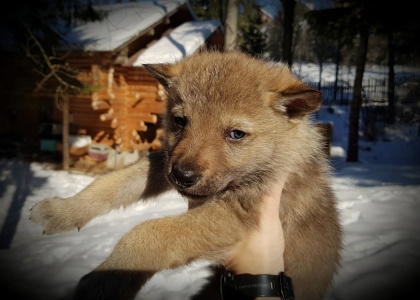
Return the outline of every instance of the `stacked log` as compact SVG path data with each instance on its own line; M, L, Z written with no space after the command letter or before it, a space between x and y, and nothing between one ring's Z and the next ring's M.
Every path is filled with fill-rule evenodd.
M158 132L155 133L156 139L150 143L146 140L141 138L140 132L146 132L148 128L147 124L156 124L158 121L158 115L163 113L164 109L164 99L159 92L159 88L157 83L150 79L145 83L133 80L129 85L123 74L115 74L114 68L110 68L107 72L102 71L98 66L92 66L90 74L84 73L80 73L79 80L92 89L92 108L95 110L105 110L100 116L101 122L108 122L113 131L113 135L112 139L115 144L118 151L129 151L155 149L159 147L159 139L162 133ZM135 71L134 67L127 67L123 72L133 79Z

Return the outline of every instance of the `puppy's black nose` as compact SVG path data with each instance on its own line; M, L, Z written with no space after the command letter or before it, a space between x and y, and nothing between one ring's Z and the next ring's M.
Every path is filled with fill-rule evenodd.
M171 173L172 177L177 185L184 188L193 186L197 183L200 177L200 175L195 171L191 169L183 168L179 166L173 166L172 169Z

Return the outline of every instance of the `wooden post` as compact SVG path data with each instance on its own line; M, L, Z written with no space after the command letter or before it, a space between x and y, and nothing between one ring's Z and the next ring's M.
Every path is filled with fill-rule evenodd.
M225 22L225 38L224 36L225 44L225 50L229 51L234 50L237 48L237 39L238 39L237 35L238 19L239 5L239 1L237 0L228 0L227 9L227 14Z

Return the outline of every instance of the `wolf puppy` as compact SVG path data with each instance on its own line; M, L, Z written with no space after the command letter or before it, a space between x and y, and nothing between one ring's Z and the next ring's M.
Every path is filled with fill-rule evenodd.
M285 272L292 277L298 300L323 299L339 263L341 243L341 233L335 201L328 177L329 168L322 147L322 138L312 124L309 115L319 109L322 95L295 78L287 67L249 57L240 53L207 52L196 54L174 64L150 65L144 66L167 90L168 99L164 124L165 134L162 152L152 152L147 160L142 160L123 169L101 176L75 196L65 200L59 198L47 199L33 206L31 219L43 226L46 234L60 233L82 227L95 217L122 206L127 206L141 199L147 199L173 188L188 199L189 209L186 213L144 222L124 235L108 258L94 270L80 280L75 293L76 299L133 299L138 291L156 272L184 265L198 259L210 260L216 265L226 264L239 242L247 238L248 234L259 226L259 199L279 177L287 175L279 213L285 236Z

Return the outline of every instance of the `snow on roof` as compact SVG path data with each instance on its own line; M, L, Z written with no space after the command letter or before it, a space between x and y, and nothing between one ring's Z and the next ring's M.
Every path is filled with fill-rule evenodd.
M95 6L96 9L108 12L108 16L104 20L96 22L90 22L76 27L66 34L67 40L70 44L85 46L84 50L97 51L113 51L139 34L181 6L187 3L187 0L142 0L137 2L119 3Z
M209 21L195 21L187 22L177 27L169 34L163 37L153 45L142 52L133 64L135 66L140 66L147 63L169 63L174 62L195 52L198 48L204 44L208 37L220 27L221 23L216 20L211 20Z

